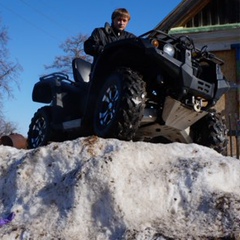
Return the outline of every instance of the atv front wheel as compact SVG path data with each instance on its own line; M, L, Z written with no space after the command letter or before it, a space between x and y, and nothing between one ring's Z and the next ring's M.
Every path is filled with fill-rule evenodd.
M43 107L39 109L38 110L34 115L32 119L29 127L28 136L28 146L30 149L35 148L46 145L50 140L51 138L50 119L49 107Z
M224 122L220 113L212 112L211 112L191 126L190 131L191 136L193 140L193 142L198 144L212 148L218 152L224 155L226 155L227 151L227 146L228 142L227 135L227 128L225 123Z
M143 115L145 104L146 92L145 87L145 83L140 75L128 68L120 68L109 76L104 83L98 95L95 107L93 124L94 132L97 136L105 138L117 138L123 140L130 140L134 137L135 133L138 128Z

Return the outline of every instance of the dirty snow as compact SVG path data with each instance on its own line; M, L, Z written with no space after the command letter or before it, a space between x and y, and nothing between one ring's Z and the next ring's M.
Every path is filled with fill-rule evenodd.
M12 213L15 217L0 228L0 240L18 239L25 240L35 239L88 240L108 240L127 239L131 240L198 239L240 239L240 161L234 158L222 156L213 150L194 144L183 144L179 143L165 144L154 144L139 142L126 142L113 139L106 140L95 137L88 137L60 143L52 143L47 146L32 150L20 150L6 146L0 146L0 219L4 220Z

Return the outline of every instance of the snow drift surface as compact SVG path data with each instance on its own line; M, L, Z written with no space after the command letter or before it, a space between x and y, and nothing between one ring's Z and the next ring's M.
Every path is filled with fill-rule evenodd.
M225 157L210 149L194 144L187 145L178 143L166 144L158 144L125 142L113 139L106 140L95 137L88 137L62 143L53 143L47 146L32 150L18 150L11 147L0 146L0 218L4 219L10 214L15 216L12 220L0 228L0 239L56 239L87 240L146 239L210 239L227 237L234 239L240 239L240 161L230 157Z

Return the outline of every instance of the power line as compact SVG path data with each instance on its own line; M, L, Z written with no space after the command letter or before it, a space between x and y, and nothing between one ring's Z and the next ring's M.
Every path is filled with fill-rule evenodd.
M37 29L38 30L44 33L50 37L55 40L60 41L60 39L59 39L48 32L42 28L36 25L32 22L30 21L26 18L21 15L12 9L6 6L0 2L0 5L8 11L12 13L13 14L26 22L30 25Z
M21 2L27 6L40 15L45 18L49 21L51 22L63 30L69 34L71 33L70 30L65 27L55 20L39 10L23 0L20 0L20 2Z

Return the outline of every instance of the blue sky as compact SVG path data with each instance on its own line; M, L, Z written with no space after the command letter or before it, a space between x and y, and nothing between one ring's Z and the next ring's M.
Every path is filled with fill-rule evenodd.
M18 80L20 89L13 85L14 99L5 98L3 111L7 120L16 123L19 133L27 137L28 127L34 114L43 104L36 103L32 101L32 89L34 85L38 80L39 76L50 72L44 69L44 65L50 65L53 61L55 56L64 54L59 47L66 39L72 36L76 36L80 33L90 35L94 28L103 26L106 21L110 22L110 17L113 10L120 7L127 8L131 14L132 18L126 31L132 32L137 36L152 29L172 11L173 11L182 0L151 0L139 0L141 1L125 0L120 1L112 0L94 0L90 1L74 0L0 0L0 14L1 22L8 30L9 39L8 47L12 61L17 61L23 66L23 71L20 75Z

